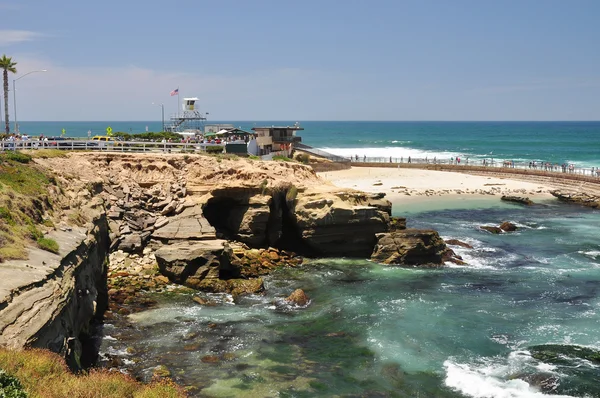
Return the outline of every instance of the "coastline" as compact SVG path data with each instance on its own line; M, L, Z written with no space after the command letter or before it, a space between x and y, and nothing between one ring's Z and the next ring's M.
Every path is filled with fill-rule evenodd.
M549 192L559 188L560 184L543 181L523 181L516 175L505 173L501 176L485 176L449 171L439 171L411 168L359 167L344 170L321 172L316 174L337 186L343 188L351 188L366 192L377 193L381 192L386 194L386 198L394 203L403 204L439 199L450 200L458 200L466 198L490 198L505 195L526 196L533 200L551 200L555 198Z

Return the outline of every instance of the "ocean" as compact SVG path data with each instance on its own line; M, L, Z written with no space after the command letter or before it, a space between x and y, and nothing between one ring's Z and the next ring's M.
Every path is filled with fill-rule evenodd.
M474 248L452 247L469 265L432 270L383 266L366 260L341 258L308 260L299 268L278 270L265 278L266 295L247 296L234 302L228 295L212 295L215 306L197 306L188 294L155 297L160 303L156 308L129 316L129 327L112 320L104 324L101 357L120 357L126 371L149 381L157 364L167 366L176 382L190 387L191 396L205 397L462 397L485 398L600 397L600 224L600 211L550 200L530 207L500 202L496 196L479 199L440 199L444 205L394 204L393 214L407 218L408 228L436 228L445 239L457 238ZM583 167L600 167L600 122L301 122L301 135L306 144L341 155L448 158L457 156L476 158L494 157L525 161L568 162ZM22 123L21 128L35 134L65 127L69 135L82 136L91 128L95 135L109 125L116 131L156 130L158 123ZM288 306L281 300L297 287L303 289L312 300L307 309ZM497 225L508 219L520 228L514 233L493 235L479 229L479 225ZM282 122L232 122L245 130L257 125L293 125L296 121ZM202 362L207 355L219 360Z

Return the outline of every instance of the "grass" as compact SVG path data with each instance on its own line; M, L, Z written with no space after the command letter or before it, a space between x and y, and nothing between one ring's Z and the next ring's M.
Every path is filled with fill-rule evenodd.
M57 254L59 253L59 246L57 242L55 240L48 238L47 238L42 237L37 239L37 243L39 247L40 248L47 251Z
M12 259L27 259L27 246L36 243L41 247L54 252L58 250L57 244L45 240L43 230L47 230L53 223L48 218L47 213L51 214L52 207L48 187L56 182L52 177L44 173L40 167L31 161L32 156L18 152L8 151L0 155L0 262Z
M46 350L37 349L17 351L13 350L0 349L0 369L3 369L13 382L17 380L22 389L32 398L93 398L97 397L108 398L177 398L186 396L182 389L167 380L144 385L136 381L131 377L118 372L111 372L107 370L94 370L78 375L72 374L68 369L63 359L58 355ZM15 394L14 398L24 397Z
M67 157L67 155L68 151L62 151L58 149L41 149L29 152L32 158L40 158L44 159L51 158L62 158Z
M288 157L280 155L276 155L271 158L275 161L296 162L292 159L291 159Z

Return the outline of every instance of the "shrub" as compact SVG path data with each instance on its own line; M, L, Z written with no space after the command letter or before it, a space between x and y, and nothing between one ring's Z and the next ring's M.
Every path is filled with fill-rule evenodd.
M5 151L2 155L3 159L14 161L25 164L29 163L32 159L32 156L23 153L18 151Z
M7 398L27 398L28 394L24 391L22 386L18 379L14 377L9 375L0 368L0 397Z
M310 156L308 154L304 153L299 153L296 157L295 156L296 160L304 164L308 164L310 160Z
M224 152L223 151L224 146L207 146L206 148L206 152L210 154L215 154Z
M42 237L42 238L37 239L37 243L40 248L47 251L58 254L59 250L59 246L57 242L53 239L47 238Z
M261 190L261 194L264 195L266 191L268 184L268 180L266 179L264 179L261 183L259 187Z
M291 202L295 200L297 196L298 192L298 190L296 186L292 185L288 190L286 193L286 200L287 202Z

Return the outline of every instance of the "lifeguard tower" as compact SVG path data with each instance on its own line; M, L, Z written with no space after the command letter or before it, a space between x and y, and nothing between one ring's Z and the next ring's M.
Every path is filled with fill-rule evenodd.
M184 135L194 135L202 133L207 113L202 113L197 107L198 98L194 97L183 98L182 109L182 113L172 114L170 118L171 122L165 126L165 131L180 133Z

